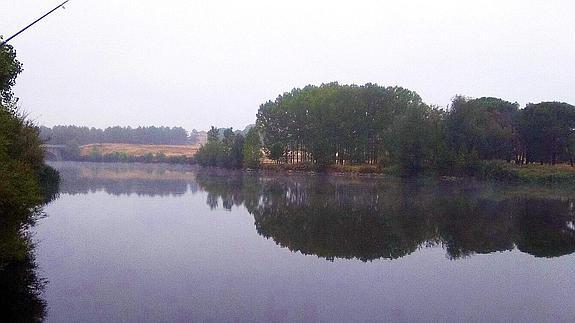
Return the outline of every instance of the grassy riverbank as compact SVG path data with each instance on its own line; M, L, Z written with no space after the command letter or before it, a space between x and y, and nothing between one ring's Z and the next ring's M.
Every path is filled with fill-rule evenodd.
M385 168L374 165L331 165L321 168L312 163L303 162L301 163L291 164L283 163L285 164L267 163L260 164L260 169L266 171L289 172L318 172L330 174L344 173L349 174L389 174L391 175L397 173L392 167Z
M512 163L500 162L482 162L477 168L474 175L481 179L486 179L503 180L516 182L548 184L555 183L575 183L575 168L567 164L549 165L532 164L522 165L516 165Z
M548 184L559 183L563 184L568 183L575 183L575 168L567 164L551 165L530 164L526 165L518 165L501 161L481 161L460 171L447 173L433 170L427 170L423 175L431 176L454 177L473 177L483 180L493 180L510 182ZM374 165L331 165L321 169L311 163L287 164L279 164L267 163L261 165L260 169L267 171L284 172L320 172L328 174L338 174L342 173L352 175L372 174L379 175L401 175L399 168L391 166L389 167L382 167Z

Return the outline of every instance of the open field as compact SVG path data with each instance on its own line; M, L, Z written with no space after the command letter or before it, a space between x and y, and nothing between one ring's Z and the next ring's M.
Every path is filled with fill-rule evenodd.
M132 156L143 156L147 154L159 154L161 153L168 157L177 156L193 157L197 152L199 148L199 145L153 145L131 144L107 143L101 144L91 144L80 146L80 154L83 156L88 156L95 149L99 151L102 155L111 154L116 152L121 153L125 153Z

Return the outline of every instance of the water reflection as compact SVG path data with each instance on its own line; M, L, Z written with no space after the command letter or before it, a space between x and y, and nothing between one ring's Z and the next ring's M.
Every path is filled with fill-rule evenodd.
M189 189L193 192L197 191L197 185L195 181L195 173L188 167L173 165L125 164L81 163L52 163L58 169L64 181L60 186L60 192L73 195L91 193L101 191L117 196L134 194L138 196L171 196L185 194Z
M37 275L37 268L34 256L34 250L29 238L13 232L0 232L0 317L7 322L32 322L41 321L44 317L46 313L46 303L41 295L46 282Z
M0 203L0 316L4 322L35 322L42 321L46 314L46 302L41 296L47 282L38 275L35 257L35 246L30 235L29 230L43 214L40 207L25 214L19 213ZM57 197L58 187L57 183L44 183L41 187L45 204Z
M129 194L152 196L164 196L203 191L207 193L206 203L213 209L222 208L245 207L254 218L257 232L264 237L273 239L277 244L290 250L331 260L341 258L368 261L381 258L396 259L428 246L440 246L444 248L449 259L456 259L472 255L517 249L537 257L557 257L575 252L575 194L572 188L527 187L489 184L470 181L446 182L426 180L406 181L389 178L381 179L315 176L279 176L179 167L163 167L146 165L84 164L58 165L64 177L61 192L69 194L81 194L102 190L114 195Z
M572 224L575 219L574 201L570 190L509 186L470 182L401 181L396 179L358 179L318 177L268 177L198 174L197 180L201 188L208 192L207 204L215 208L221 199L223 208L244 205L254 217L256 229L260 235L272 239L279 245L304 254L311 254L328 259L341 258L369 261L380 258L394 259L410 254L421 247L441 245L450 259L514 249L539 257L555 257L573 253L575 249L575 231Z

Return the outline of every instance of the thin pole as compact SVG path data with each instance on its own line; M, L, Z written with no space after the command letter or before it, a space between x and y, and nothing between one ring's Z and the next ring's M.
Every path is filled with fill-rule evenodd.
M7 43L12 39L20 34L47 16L61 7L63 7L66 3L70 1L71 0L67 0L65 1L36 20L19 31L15 34L4 41L0 44L0 48L1 47Z

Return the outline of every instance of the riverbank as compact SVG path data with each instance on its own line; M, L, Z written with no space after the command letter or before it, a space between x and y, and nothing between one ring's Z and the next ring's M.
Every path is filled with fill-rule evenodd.
M288 172L318 172L330 174L336 174L340 173L351 174L382 174L393 175L394 171L391 167L385 168L375 165L330 165L321 169L312 163L302 163L290 164L284 163L280 164L270 163L264 163L260 165L260 169L265 171Z
M455 179L465 177L471 177L483 180L492 180L509 182L543 184L565 183L575 183L575 168L567 164L553 165L543 165L537 164L519 165L502 161L482 161L470 166L466 170L450 171L443 171L429 170L423 173L423 176L441 177L445 179ZM402 176L399 168L393 166L385 167L374 165L330 165L320 170L316 165L310 163L288 164L275 164L267 163L260 166L261 170L269 172L281 172L324 173L332 175L339 174L343 174L352 176L356 175L367 175L374 176L381 175Z
M270 174L288 174L292 173L311 174L324 174L330 176L355 176L378 177L386 176L407 177L436 177L446 180L456 180L468 177L486 181L500 181L514 183L553 184L575 184L575 168L567 164L551 165L530 164L526 165L519 165L502 161L481 161L472 165L455 170L438 170L430 169L416 175L403 175L399 167L393 166L384 167L376 165L330 165L320 168L312 163L281 164L269 163L262 163L257 171L261 171ZM126 163L186 165L197 165L192 159L129 159L103 158L101 159L80 159L71 161L81 162ZM256 171L250 168L243 168L244 171Z
M473 176L483 180L501 180L511 182L542 184L552 184L559 183L563 184L570 183L575 183L575 168L567 164L549 165L534 164L520 165L499 161L484 162L478 164L473 171Z

